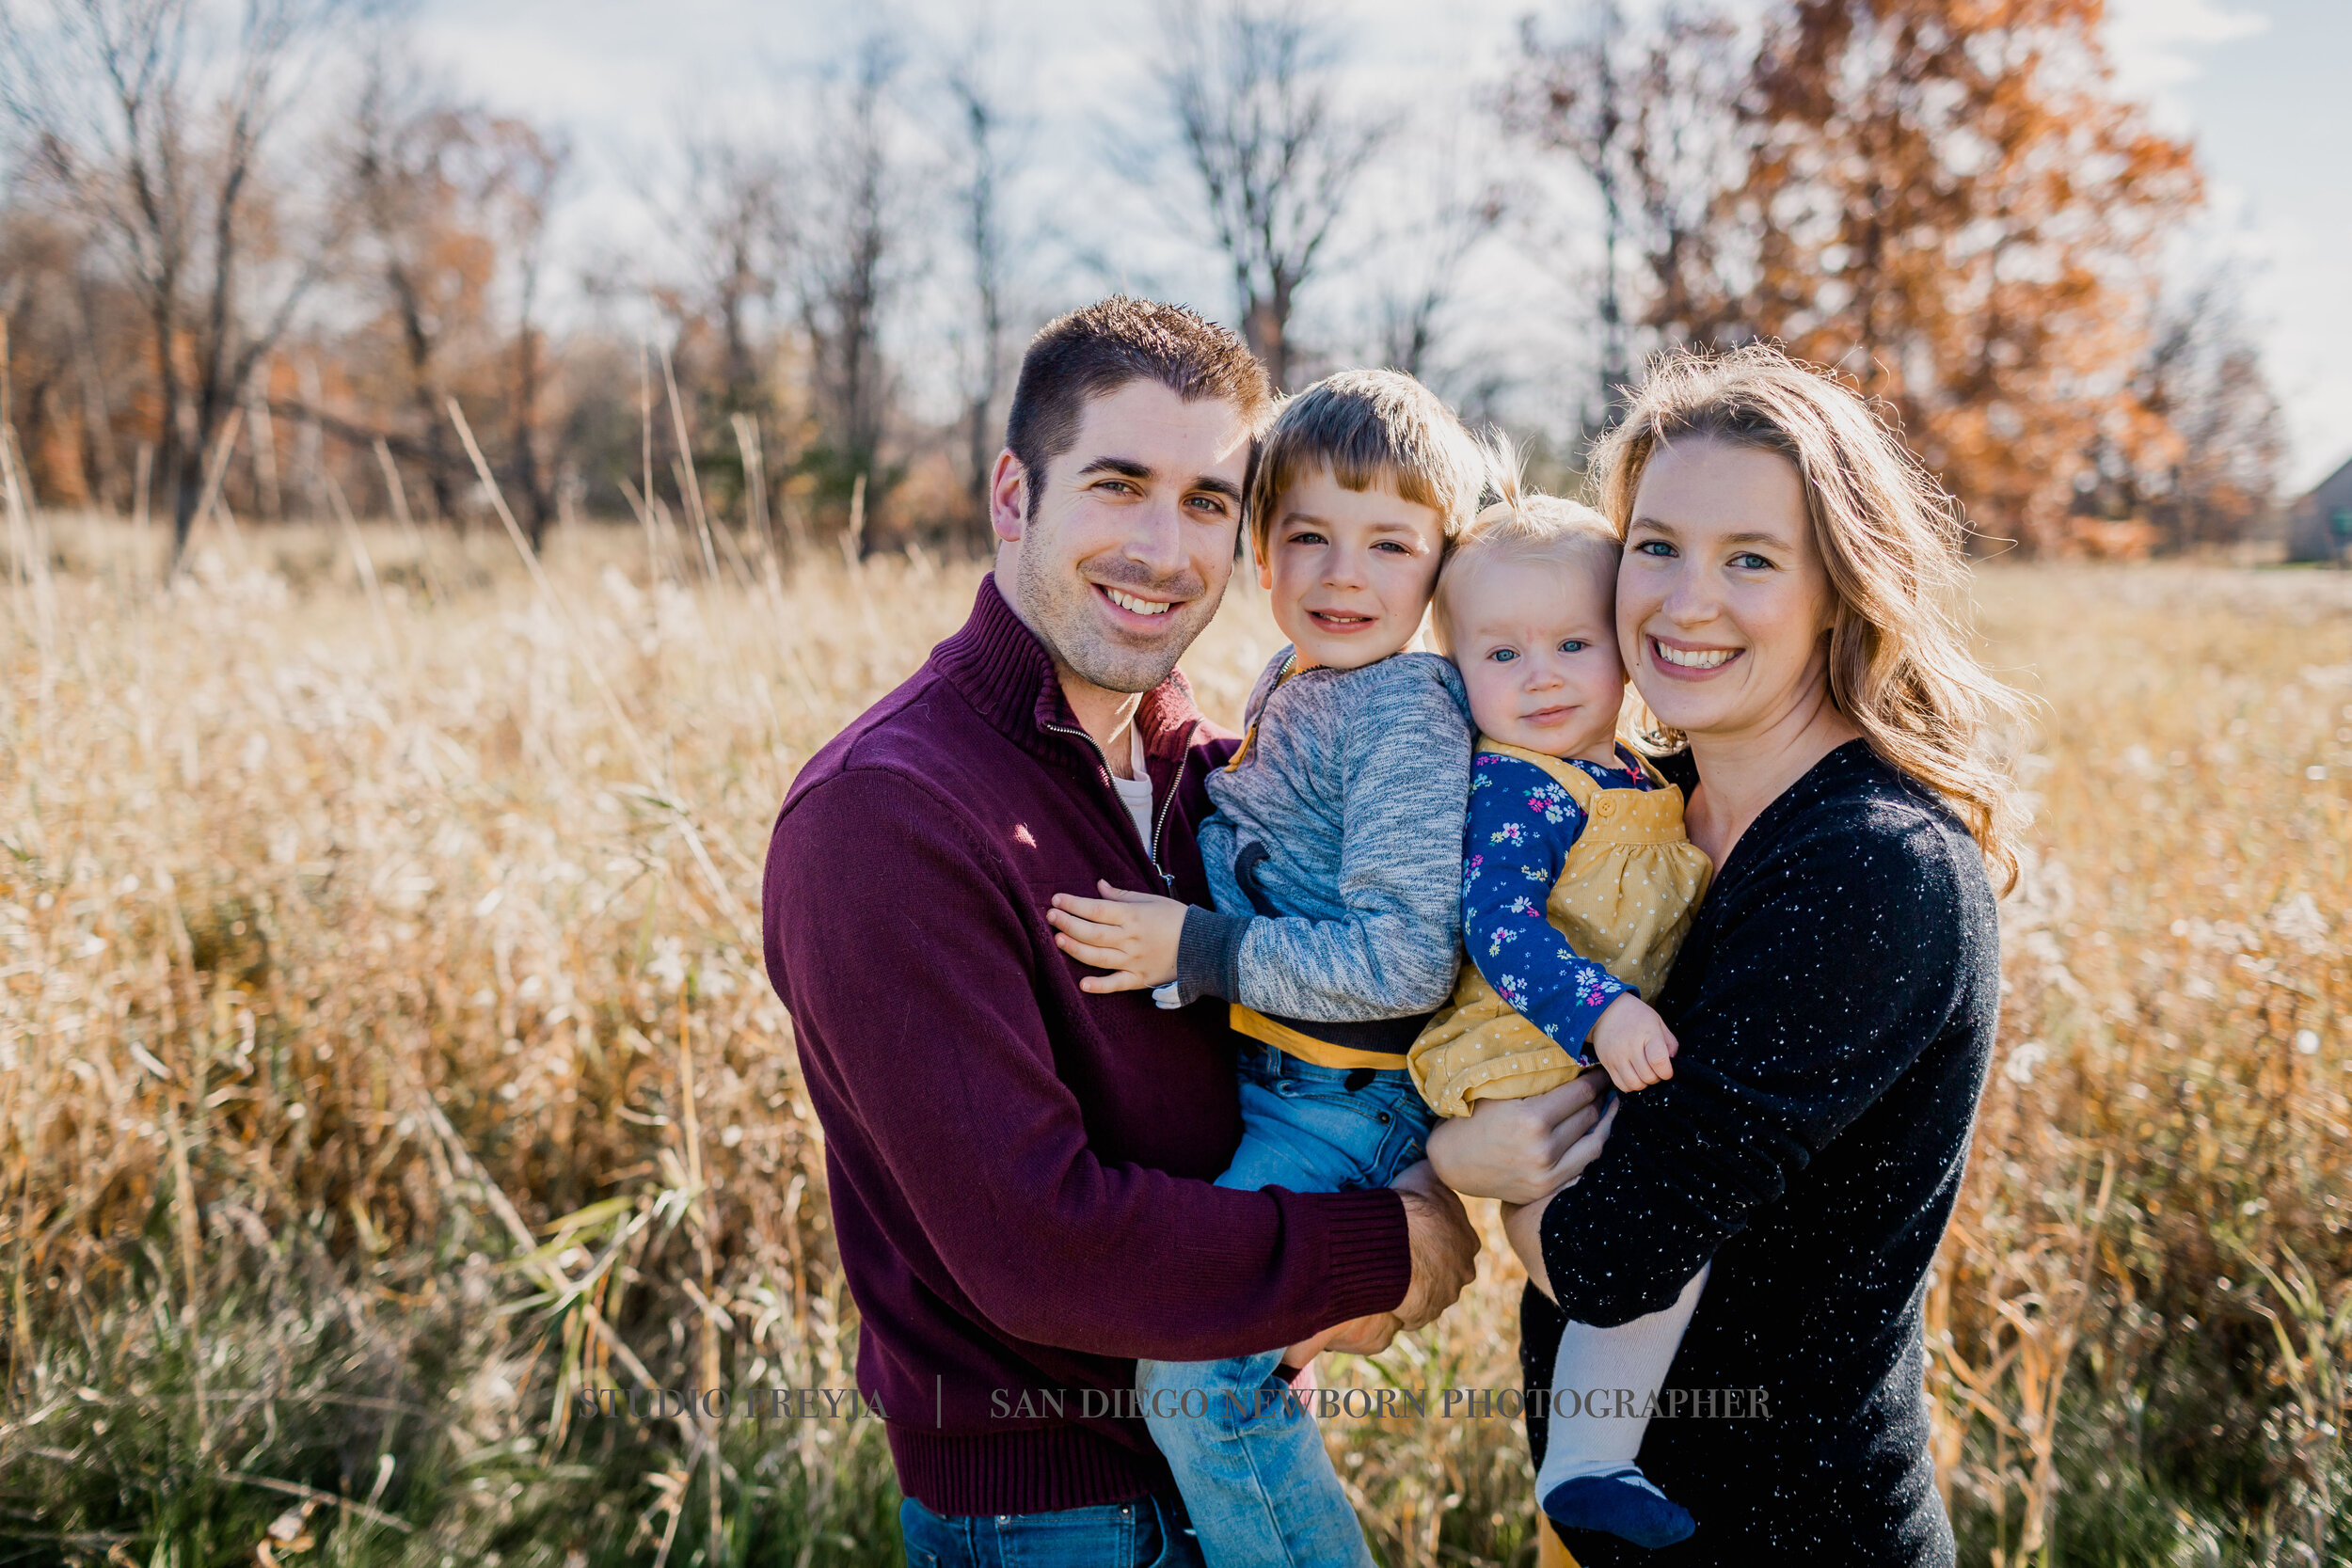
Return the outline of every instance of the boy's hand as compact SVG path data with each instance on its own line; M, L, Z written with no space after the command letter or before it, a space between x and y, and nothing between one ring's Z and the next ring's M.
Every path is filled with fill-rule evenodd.
M1639 998L1628 991L1612 1002L1593 1026L1589 1037L1597 1057L1619 1091L1630 1093L1669 1078L1674 1074L1670 1059L1678 1053L1678 1042L1657 1012Z
M1174 979L1186 904L1162 896L1121 890L1099 880L1100 900L1057 894L1046 915L1061 950L1081 962L1114 973L1080 978L1081 988L1092 993L1152 989Z

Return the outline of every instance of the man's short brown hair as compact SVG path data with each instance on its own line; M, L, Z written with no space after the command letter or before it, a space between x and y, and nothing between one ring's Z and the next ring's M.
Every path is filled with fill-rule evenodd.
M1139 379L1152 379L1188 403L1218 398L1236 404L1253 436L1252 457L1272 408L1272 388L1263 368L1238 336L1182 306L1116 294L1050 322L1033 337L1024 356L1008 420L1006 444L1027 474L1027 515L1037 515L1047 464L1074 445L1086 404Z
M1333 373L1283 404L1267 436L1249 492L1248 520L1253 546L1263 559L1279 499L1286 490L1318 467L1327 467L1342 487L1359 492L1385 480L1406 499L1438 512L1449 543L1471 520L1487 481L1487 461L1475 439L1438 397L1411 375L1391 370L1352 370Z

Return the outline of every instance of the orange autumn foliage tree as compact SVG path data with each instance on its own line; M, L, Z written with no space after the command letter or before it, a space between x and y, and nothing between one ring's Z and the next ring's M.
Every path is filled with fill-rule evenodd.
M2153 452L2170 441L2163 416L2135 395L2160 239L2201 196L2190 147L2153 129L2138 107L2117 98L2099 36L2103 0L1801 0L1768 21L1741 116L1750 150L1744 182L1724 202L1754 265L1734 316L1804 357L1837 367L1894 409L1921 455L1964 502L1979 534L2037 552L2081 543L2074 497L2099 446Z

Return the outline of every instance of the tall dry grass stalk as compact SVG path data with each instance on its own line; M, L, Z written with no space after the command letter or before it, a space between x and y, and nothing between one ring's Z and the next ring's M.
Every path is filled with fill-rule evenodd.
M204 551L165 590L128 527L10 511L15 566L0 652L0 1219L9 1402L0 1431L0 1528L56 1559L230 1554L564 1562L895 1561L889 1466L872 1422L610 1422L574 1412L583 1389L850 1386L856 1328L827 1231L821 1140L758 956L758 871L770 822L793 769L965 616L977 567L815 550L731 574L648 507L645 533L572 530L526 568L509 538L437 539L359 523L246 534L243 569ZM2352 595L2341 580L2231 572L1988 571L1979 616L1994 660L2049 700L2029 874L2004 913L2010 995L1967 1192L1930 1294L1938 1457L1973 1560L2322 1560L2341 1551L2347 1342L2347 776L2352 776ZM1432 1419L1337 1424L1341 1467L1391 1564L1529 1560L1529 1474L1516 1421ZM1432 1331L1326 1378L1419 1388L1515 1386L1518 1275L1496 1232L1485 1281ZM1230 721L1278 637L1256 594L1240 589L1185 663L1209 711Z

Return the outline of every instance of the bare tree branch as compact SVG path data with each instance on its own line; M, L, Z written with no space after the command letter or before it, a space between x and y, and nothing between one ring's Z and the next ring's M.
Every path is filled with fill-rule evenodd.
M1337 101L1340 51L1331 32L1300 0L1236 0L1211 16L1198 0L1169 0L1162 14L1167 54L1159 71L1177 141L1196 180L1209 234L1229 267L1248 340L1279 387L1288 384L1292 356L1288 331L1297 294L1315 274L1320 256L1343 217L1358 177L1384 142L1391 126L1351 116Z

